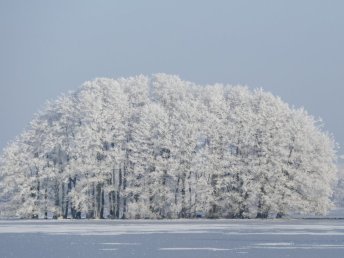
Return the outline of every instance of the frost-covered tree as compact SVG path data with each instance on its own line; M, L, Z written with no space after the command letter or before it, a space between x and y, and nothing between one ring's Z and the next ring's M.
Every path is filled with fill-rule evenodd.
M338 180L335 187L333 199L337 206L343 207L344 205L344 165L342 160L340 161L339 161L337 165L338 169L337 172L338 170L337 176L338 174ZM344 159L344 156L342 156L342 159Z
M261 90L252 91L245 87L218 84L203 86L184 81L176 76L159 74L148 77L143 75L115 80L102 78L87 82L77 91L59 97L56 101L50 102L37 114L21 135L4 149L0 162L0 216L16 216L26 218L82 218L181 218L194 217L202 213L209 217L252 218L281 217L291 212L324 214L331 206L332 189L336 178L336 146L332 137L323 131L321 121L316 120L302 109L291 108L279 98Z

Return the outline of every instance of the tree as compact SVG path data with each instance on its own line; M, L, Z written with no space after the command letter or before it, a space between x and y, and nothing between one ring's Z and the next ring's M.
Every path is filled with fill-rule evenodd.
M84 84L76 91L59 97L56 101L48 102L43 110L37 113L24 132L5 148L0 161L0 190L1 216L15 216L29 218L132 218L192 218L202 213L209 217L244 218L254 218L281 217L291 212L323 214L331 208L332 190L336 180L336 146L332 136L324 132L321 121L316 120L304 110L290 107L279 98L260 89L252 91L245 87L218 84L203 86L181 80L178 76L158 74L148 77L143 75L115 80L99 78Z

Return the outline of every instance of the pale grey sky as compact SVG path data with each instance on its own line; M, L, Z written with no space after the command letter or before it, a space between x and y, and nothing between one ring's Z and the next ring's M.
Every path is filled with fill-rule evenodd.
M37 110L49 99L54 99L61 93L76 89L82 82L98 77L117 77L160 72L178 74L181 78L203 84L218 82L234 84L245 84L252 88L262 87L295 106L304 106L312 115L322 117L326 124L325 129L333 133L337 141L344 146L344 121L342 113L344 109L344 1L287 0L255 1L200 1L107 1L101 0L95 1L1 0L0 8L0 149L21 132Z

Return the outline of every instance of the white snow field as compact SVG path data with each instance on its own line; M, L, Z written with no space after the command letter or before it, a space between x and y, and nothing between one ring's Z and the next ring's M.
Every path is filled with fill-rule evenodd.
M31 221L23 220L6 220L0 221L0 258L15 257L120 257L147 257L151 258L160 257L254 257L344 257L344 219L295 219L273 220L205 220L200 220L78 220L45 220Z

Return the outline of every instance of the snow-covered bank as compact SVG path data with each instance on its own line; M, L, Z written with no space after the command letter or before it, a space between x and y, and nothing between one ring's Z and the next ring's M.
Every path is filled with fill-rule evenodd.
M66 220L50 221L42 220L34 221L30 220L4 221L0 221L0 233L32 233L55 234L92 235L114 235L137 234L166 233L192 233L196 234L209 233L238 234L286 234L295 235L299 234L338 235L344 235L344 221L335 221L331 220L315 221L311 219L262 220L257 220L253 219L245 220L227 220L221 219L219 220L125 220L116 221L110 220L84 220L78 221Z

